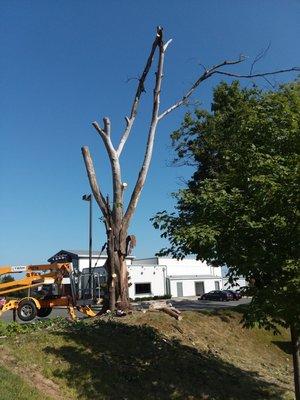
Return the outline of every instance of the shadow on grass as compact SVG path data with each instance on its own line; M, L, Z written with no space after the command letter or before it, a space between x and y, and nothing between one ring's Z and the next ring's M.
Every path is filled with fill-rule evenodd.
M199 352L195 349L184 345L177 341L164 339L156 330L147 326L131 326L112 321L98 321L91 325L85 325L81 327L75 327L63 332L57 332L56 335L63 335L69 344L58 349L47 347L45 352L67 362L69 366L68 371L58 369L54 371L54 375L67 381L67 385L76 391L78 398L88 400L108 399L113 400L152 400L178 399L183 400L202 399L219 400L223 399L240 400L276 399L282 398L281 388L261 380L256 373L244 371L208 352Z
M292 345L290 341L272 341L273 345L274 344L287 354L292 355Z

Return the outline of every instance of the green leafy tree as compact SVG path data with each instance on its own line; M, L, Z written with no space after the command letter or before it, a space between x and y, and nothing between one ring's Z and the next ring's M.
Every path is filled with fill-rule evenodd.
M10 275L6 275L2 277L0 277L0 283L7 283L12 282L14 281L14 277Z
M27 296L28 294L28 290L20 290L22 291L11 292L8 294L6 295L10 298L23 298ZM5 275L1 277L0 278L0 283L5 283L14 282L15 280L15 278L11 275L7 274L9 275Z
M299 389L300 373L299 359L300 333L300 289L299 240L299 142L300 120L300 82L281 86L277 91L265 92L255 88L241 88L237 81L231 84L222 83L215 89L211 112L196 110L194 114L187 113L179 130L171 134L177 156L176 161L195 166L195 171L186 187L175 194L176 208L175 213L160 212L153 218L154 226L162 231L161 236L169 239L169 247L161 250L161 254L170 254L174 257L181 258L188 254L196 254L198 258L219 266L227 265L230 283L242 274L250 283L249 293L252 297L251 303L244 315L244 323L248 328L257 325L276 331L279 324L291 329L295 378L296 398L300 399Z

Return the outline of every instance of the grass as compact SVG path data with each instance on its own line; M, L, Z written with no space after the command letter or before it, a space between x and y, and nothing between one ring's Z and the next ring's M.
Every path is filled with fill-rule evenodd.
M2 365L0 368L0 396L1 400L41 400L41 398L46 399L45 397L41 397L41 394L36 390L26 383L15 374L6 369Z
M271 333L256 329L244 330L239 323L241 315L235 311L223 310L215 313L185 312L183 320L179 322L162 313L135 313L124 318L101 320L90 320L71 325L59 322L48 325L42 330L42 325L25 333L15 333L12 328L9 336L2 345L24 368L37 367L43 376L58 385L62 398L73 400L126 400L150 400L154 399L195 400L201 399L218 400L234 400L293 399L292 388L291 356L287 350L289 339L287 331L282 331L282 335L274 337ZM25 397L14 397L14 400L20 400Z

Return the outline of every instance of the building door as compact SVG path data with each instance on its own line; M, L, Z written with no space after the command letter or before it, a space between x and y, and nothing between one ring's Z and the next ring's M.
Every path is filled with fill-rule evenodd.
M177 282L177 297L183 297L183 286L182 282Z
M168 278L166 278L166 293L167 295L171 295L171 290L170 279Z
M201 296L205 293L204 286L204 282L195 282L195 292L196 296Z

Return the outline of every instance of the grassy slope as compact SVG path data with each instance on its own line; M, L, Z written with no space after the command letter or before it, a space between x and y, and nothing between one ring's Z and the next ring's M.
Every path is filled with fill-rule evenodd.
M258 330L244 330L239 323L240 316L236 311L223 311L219 313L209 314L194 312L186 312L182 321L178 322L164 314L158 313L134 314L123 319L104 321L94 321L56 330L51 328L8 339L4 344L10 351L25 367L38 366L43 375L59 384L67 399L98 400L118 399L138 400L171 399L194 400L198 399L223 400L292 399L291 357L288 353L288 339L287 332L276 338L270 333Z
M40 400L45 398L43 395L26 383L15 374L9 371L2 366L0 366L0 400Z

